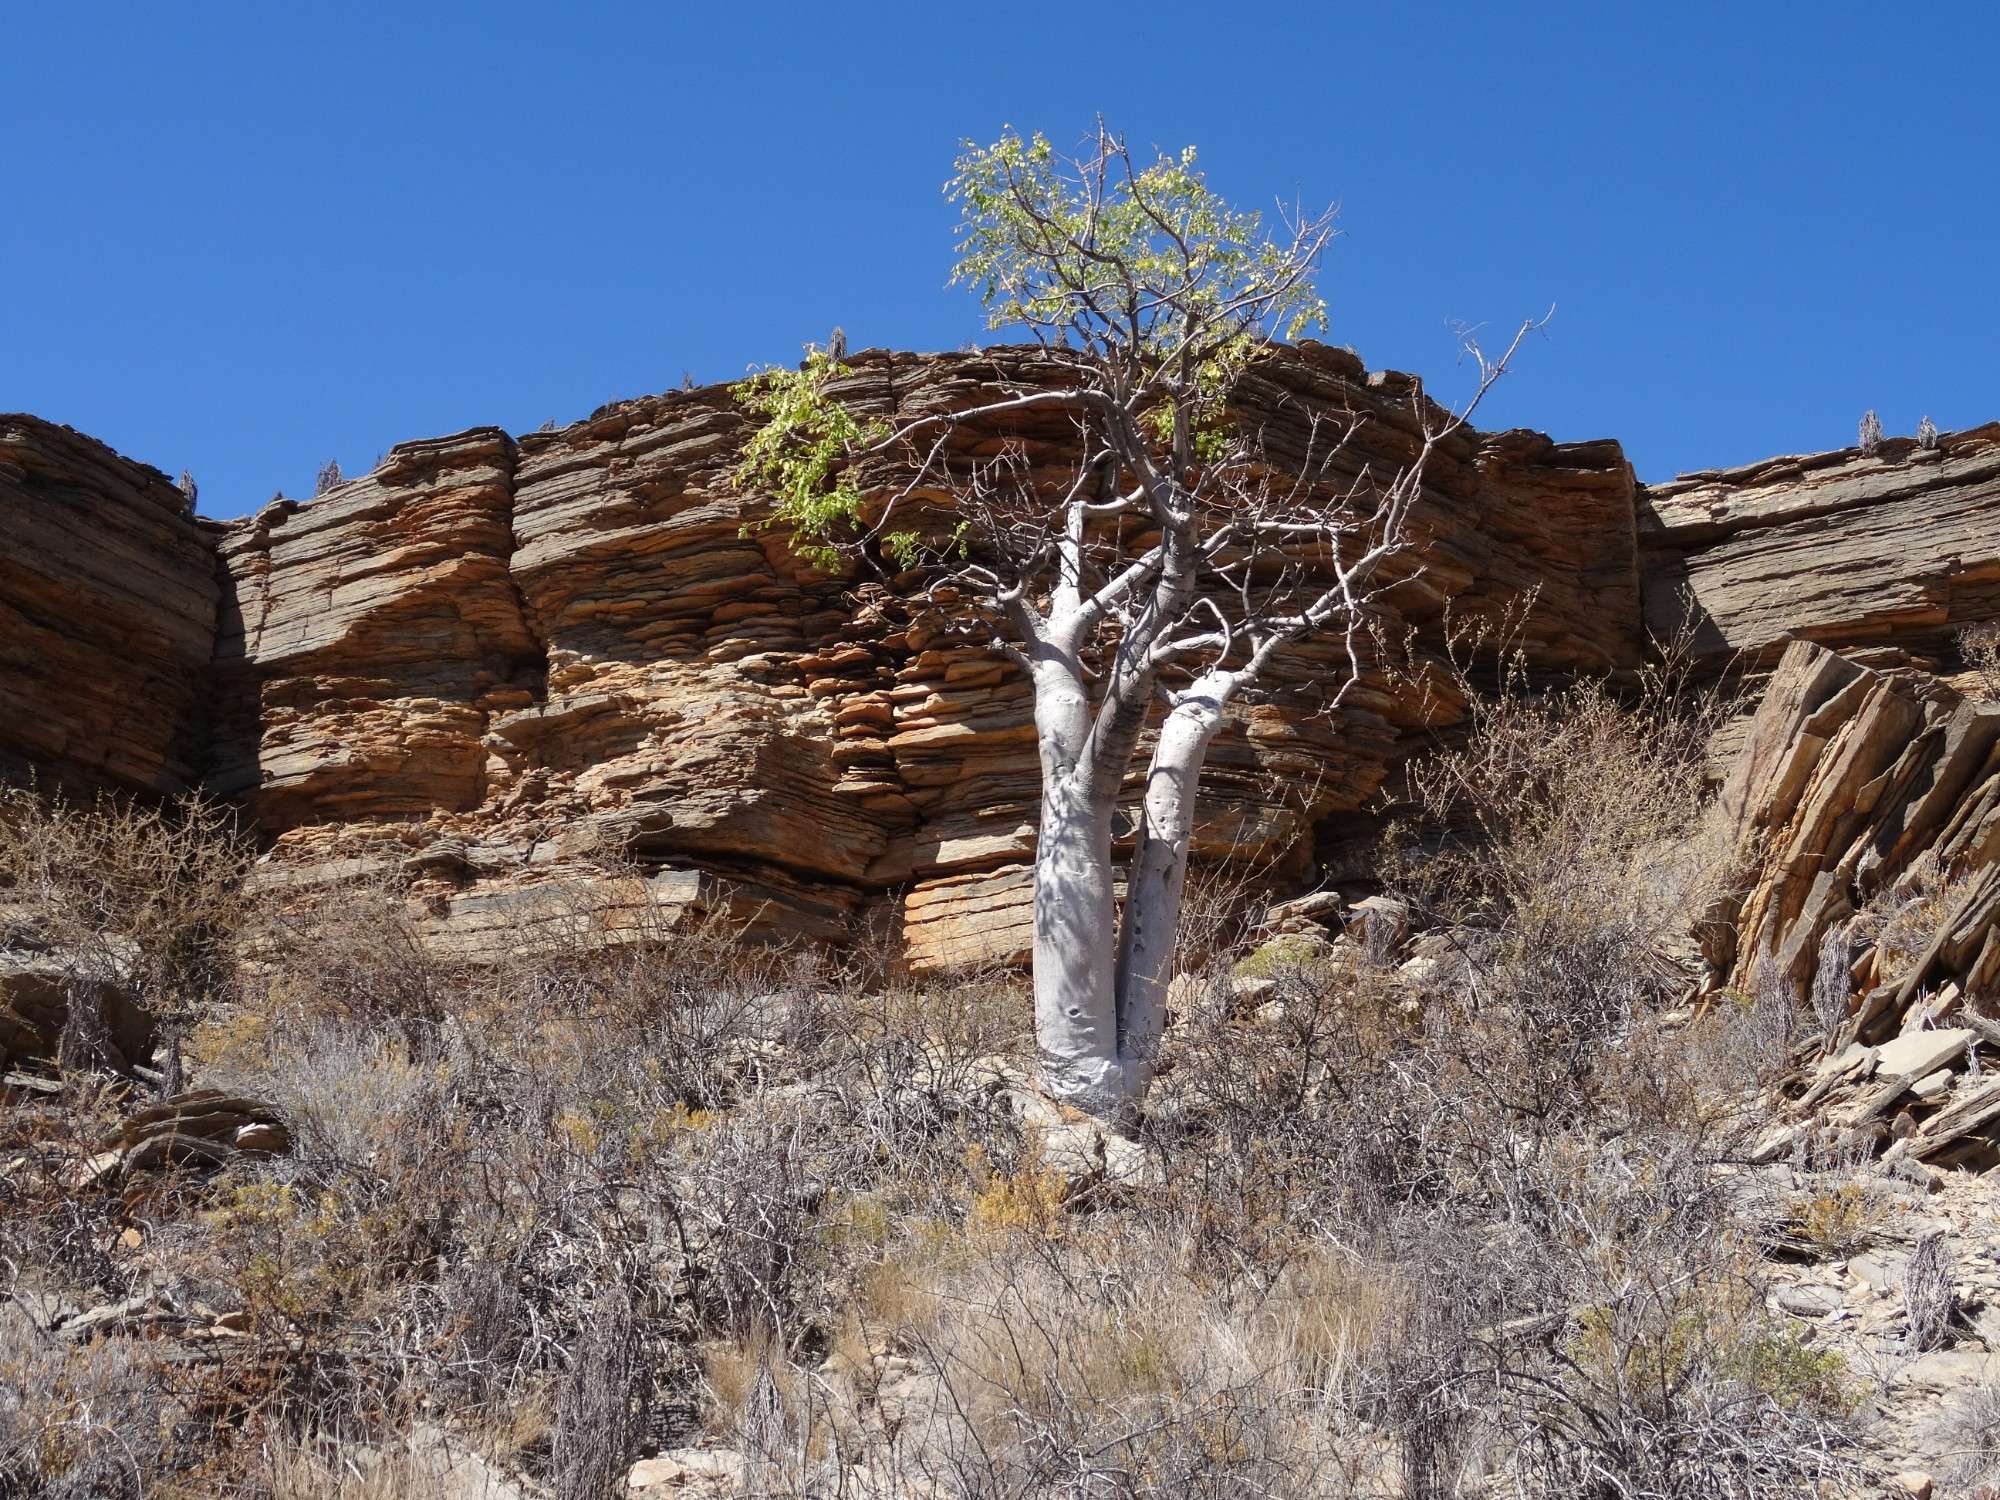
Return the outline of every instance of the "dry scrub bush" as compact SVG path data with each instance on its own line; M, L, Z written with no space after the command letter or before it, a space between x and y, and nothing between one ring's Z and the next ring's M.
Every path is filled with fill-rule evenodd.
M234 964L233 945L243 914L242 881L253 853L229 809L197 797L155 806L105 796L86 806L36 795L32 788L0 788L0 950L16 949L59 967L69 1016L61 1040L61 1064L72 1071L107 1061L104 1013L107 990L122 989L159 1022L163 1033L164 1092L179 1091L179 1038L228 988Z
M0 1305L0 1495L72 1500L136 1500L152 1492L150 1480L164 1468L173 1439L168 1404L145 1344L121 1337L73 1347L45 1334L16 1307Z
M1701 765L1707 725L1676 717L1659 696L1629 708L1592 689L1536 701L1514 696L1486 706L1464 751L1439 757L1417 780L1424 825L1407 831L1395 872L1431 956L1414 977L1353 945L1301 945L1261 964L1276 1001L1251 1018L1199 1006L1171 1045L1148 1131L1164 1171L1157 1211L1181 1233L1193 1274L1266 1289L1327 1244L1343 1245L1383 1288L1382 1343L1352 1363L1339 1408L1391 1440L1404 1494L1455 1495L1504 1473L1517 1494L1799 1493L1842 1472L1838 1367L1761 1318L1755 1248L1734 1235L1738 1212L1722 1173L1757 1120L1744 1101L1785 1060L1769 1014L1731 1006L1691 1020L1676 1009L1698 977L1688 931L1727 873L1704 827Z
M975 1230L942 1253L910 1245L906 1271L929 1292L921 1326L898 1329L894 1341L910 1371L887 1401L895 1420L876 1429L878 1463L967 1498L1346 1495L1365 1468L1384 1469L1380 1444L1346 1451L1328 1420L1346 1361L1367 1336L1371 1292L1339 1256L1297 1266L1284 1283L1257 1297L1188 1282L1184 1254L1147 1226L1093 1217L1052 1238L1039 1231Z
M1893 884L1874 894L1848 926L1853 939L1873 945L1876 952L1876 983L1894 983L1924 956L1974 885L1977 872L1952 872L1939 869L1937 860L1927 851Z
M1933 1421L1928 1433L1929 1449L1938 1459L1939 1476L1969 1495L1980 1485L2000 1485L2000 1387L1989 1382L1968 1386L1954 1395Z
M1190 992L1138 1135L1145 1163L1135 1178L1081 1173L1009 1103L1031 1053L1019 980L990 974L927 989L695 933L606 918L587 889L551 885L531 924L542 946L479 964L439 955L400 891L361 885L264 918L238 995L210 1012L190 1051L202 1081L276 1101L292 1126L296 1152L139 1193L77 1193L67 1219L47 1209L117 1102L97 1099L98 1124L15 1130L30 1164L0 1178L0 1249L47 1279L228 1319L227 1356L174 1386L142 1376L180 1446L143 1460L151 1493L327 1497L422 1480L423 1433L441 1430L568 1499L611 1494L632 1457L707 1428L743 1452L756 1494L1150 1497L1798 1495L1845 1472L1834 1442L1843 1399L1835 1364L1768 1325L1727 1164L1743 1137L1747 1009L1675 1016L1688 976L1678 943L1707 898L1696 731L1593 693L1487 708L1467 748L1439 764L1397 870L1427 962L1412 968L1386 933L1371 947L1290 937L1260 949L1258 1006L1246 1014L1226 983L1234 952L1186 958L1219 981ZM131 1224L144 1251L107 1250Z
M2000 622L1985 622L1965 627L1956 633L1956 641L1961 658L1969 669L1978 675L1981 695L1988 701L2000 701Z
M276 1101L293 1125L294 1156L225 1173L210 1185L202 1212L163 1228L158 1256L175 1294L242 1315L253 1342L287 1351L286 1378L235 1394L232 1423L269 1434L273 1452L312 1438L384 1443L441 1410L494 1454L544 1477L562 1496L599 1492L647 1442L685 1437L702 1404L702 1349L759 1342L785 1363L822 1357L894 1222L962 1205L975 1139L1011 1163L1020 1141L992 1094L1000 1066L1026 1046L1018 984L969 980L951 999L901 986L866 992L793 953L742 950L716 932L668 933L624 917L607 927L580 891L553 888L532 926L544 947L483 965L440 956L423 939L420 915L393 889L361 884L273 918L260 934L243 1004L203 1029L198 1048L206 1080Z

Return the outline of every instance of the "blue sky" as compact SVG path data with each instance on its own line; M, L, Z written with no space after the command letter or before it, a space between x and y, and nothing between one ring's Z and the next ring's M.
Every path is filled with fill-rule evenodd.
M522 431L681 381L730 379L843 325L852 343L947 349L983 336L974 300L946 287L953 217L938 192L960 138L991 139L1008 123L1073 141L1099 111L1137 143L1198 146L1213 183L1245 206L1292 196L1340 204L1343 229L1322 274L1334 341L1458 391L1451 319L1503 327L1556 308L1481 422L1624 440L1642 478L1849 443L1865 407L1905 434L1927 413L1948 430L2000 417L2000 7L1992 4L1209 4L520 4L0 3L0 404L70 423L171 472L194 471L207 514L236 515L280 491L306 495L323 460L362 470L393 442L489 422Z

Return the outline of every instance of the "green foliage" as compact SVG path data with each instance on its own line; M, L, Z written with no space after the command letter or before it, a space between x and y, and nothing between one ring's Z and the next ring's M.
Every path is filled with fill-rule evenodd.
M1837 1416L1848 1416L1865 1396L1865 1390L1852 1384L1844 1357L1836 1350L1811 1348L1797 1331L1762 1324L1739 1355L1735 1372L1753 1389L1773 1400L1786 1411L1805 1410Z
M774 503L770 520L789 526L798 555L815 566L832 572L839 564L839 543L860 524L863 497L852 481L851 460L889 435L886 424L865 421L826 392L829 382L852 371L823 350L813 349L800 370L769 368L734 387L735 398L764 422L746 446L737 478L744 485L770 489ZM915 536L899 533L884 539L892 555L906 567L917 549Z
M1137 170L1119 143L1100 135L1096 157L1079 162L1061 158L1040 133L1026 139L1011 130L990 147L966 143L946 192L963 209L954 282L977 288L994 329L1018 324L1079 337L1087 347L1132 363L1138 383L1160 379L1211 404L1263 340L1276 333L1290 339L1325 323L1325 307L1309 280L1317 241L1287 245L1261 235L1261 214L1235 211L1204 182L1192 147Z
M1265 235L1260 213L1233 211L1196 170L1192 147L1139 168L1119 140L1099 130L1095 155L1078 161L1058 156L1045 137L1008 131L990 147L966 142L945 193L962 210L953 283L979 293L992 329L1025 325L1063 345L1075 338L1097 373L1087 378L1143 423L1147 435L1182 461L1215 462L1227 449L1224 400L1237 375L1272 337L1294 338L1325 323L1325 307L1312 286L1311 273L1331 219L1300 220L1287 241ZM832 571L842 550L863 535L863 496L851 473L854 460L892 436L890 426L865 420L828 394L829 383L849 371L828 352L814 349L799 370L767 369L736 387L736 398L763 423L745 450L738 482L773 495L771 520L789 527L799 556ZM912 567L925 549L917 532L882 534L884 548L900 567ZM963 526L939 550L965 554Z

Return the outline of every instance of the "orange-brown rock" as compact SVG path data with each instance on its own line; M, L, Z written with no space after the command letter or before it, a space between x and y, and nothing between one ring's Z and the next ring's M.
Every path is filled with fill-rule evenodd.
M1683 636L1697 662L1716 671L1735 658L1750 668L1769 667L1795 637L1835 647L1884 645L1935 654L1963 624L2000 618L2000 422L1943 437L1933 450L1906 439L1885 440L1871 456L1855 449L1811 456L1779 457L1741 468L1693 474L1641 492L1638 517L1643 560L1645 626L1662 643Z
M217 717L210 785L223 795L243 797L262 826L273 832L311 824L417 817L478 807L486 796L484 732L492 710L529 701L539 686L539 648L525 629L509 573L513 443L502 431L487 429L395 447L374 474L338 487L309 506L281 499L228 530L221 547L226 587L215 650Z
M908 580L804 567L733 478L748 421L723 387L622 402L568 428L513 438L490 428L398 446L375 472L311 502L279 501L211 538L160 476L32 418L0 429L0 705L3 766L169 790L205 759L209 786L246 803L273 846L265 881L298 887L371 872L408 883L436 942L470 954L533 943L583 905L628 924L644 913L725 920L755 935L837 941L880 917L918 967L1023 954L1038 778L1026 683L1000 657L956 643ZM1434 666L1449 627L1513 617L1530 668L1551 675L1629 670L1685 617L1705 670L1739 653L1764 672L1794 638L1931 649L1961 622L2000 616L2000 427L1949 436L1934 453L1903 444L1698 476L1640 493L1615 443L1558 445L1535 433L1458 433L1439 451L1409 525L1413 543L1380 624L1415 644L1413 673L1370 658L1337 714L1324 707L1345 655L1325 641L1294 650L1218 741L1205 776L1196 854L1277 886L1309 883L1393 766L1462 714ZM1792 971L1810 966L1824 917L1904 870L1948 795L1916 761L1940 748L1956 776L1986 728L1885 659L1815 669L1840 684L1774 689L1731 814L1783 844L1742 951L1767 943ZM1366 418L1324 483L1398 469L1417 451L1409 377L1367 373L1348 352L1309 344L1257 365L1233 398L1282 475L1302 469L1319 419ZM997 390L1055 378L1036 349L953 355L858 354L838 394L878 416L962 408ZM1008 429L1032 464L1060 467L1069 435L1059 419ZM1838 698L1846 737L1821 760L1802 750ZM964 464L1003 435L966 432L948 460Z
M187 501L167 477L67 428L19 414L0 416L0 776L84 789L106 787L160 793L181 789L198 777L206 742L207 676L219 592L212 539L188 513Z
M1886 1126L1891 1113L1907 1112L1914 1154L1936 1158L1958 1150L1991 1151L1990 1141L1962 1142L1969 1132L2000 1116L2000 1093L1986 1114L1959 1108L1978 1083L1957 1077L1971 1067L1971 1045L2000 1042L1993 1016L2000 987L2000 707L1922 669L1898 648L1876 648L1845 657L1803 640L1786 648L1719 798L1716 813L1748 860L1743 894L1717 911L1709 936L1711 959L1733 988L1752 994L1775 983L1816 1004L1826 1029L1820 1073L1801 1107L1816 1108L1830 1100L1835 1124ZM1923 1051L1921 1071L1905 1057L1919 1037L1941 1038L1942 1054ZM1905 1092L1937 1073L1913 1098Z
M400 448L383 471L308 506L277 508L241 526L224 547L243 624L232 680L259 684L258 710L229 720L258 730L255 804L282 861L311 865L379 825L426 897L439 940L476 946L520 932L543 887L573 883L612 854L653 872L703 872L701 890L672 885L673 901L776 935L837 940L877 901L901 922L914 965L1016 957L1026 950L1026 891L1039 777L1026 684L1003 659L949 643L940 620L887 580L817 574L800 563L733 478L748 422L722 388L626 402L565 430L522 437L507 484L485 477L504 440L477 434L429 445L421 470ZM1411 523L1417 543L1386 624L1439 651L1447 603L1465 621L1496 617L1539 591L1523 637L1538 667L1603 671L1639 660L1630 473L1614 444L1563 448L1533 434L1463 435L1446 447ZM1324 642L1296 652L1214 755L1198 849L1283 880L1310 870L1314 825L1367 799L1392 763L1459 707L1447 695L1374 669L1336 717L1321 706L1341 657ZM1346 352L1311 347L1263 365L1237 398L1280 464L1300 462L1314 416L1361 410L1370 417L1333 483L1407 463L1417 446L1404 377L1369 377ZM884 416L969 405L1000 386L1052 379L1033 350L970 356L858 355L839 395ZM1060 421L1011 434L1058 462L1068 434ZM503 592L496 548L511 529Z

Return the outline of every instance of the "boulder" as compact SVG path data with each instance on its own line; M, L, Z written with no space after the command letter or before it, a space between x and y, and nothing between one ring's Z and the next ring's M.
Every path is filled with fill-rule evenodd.
M45 1064L54 1062L69 1013L69 982L58 960L40 955L24 957L0 951L0 1069L23 1063ZM95 995L104 1027L108 1063L122 1071L151 1059L155 1040L154 1022L135 997L120 985L93 981L86 986Z

